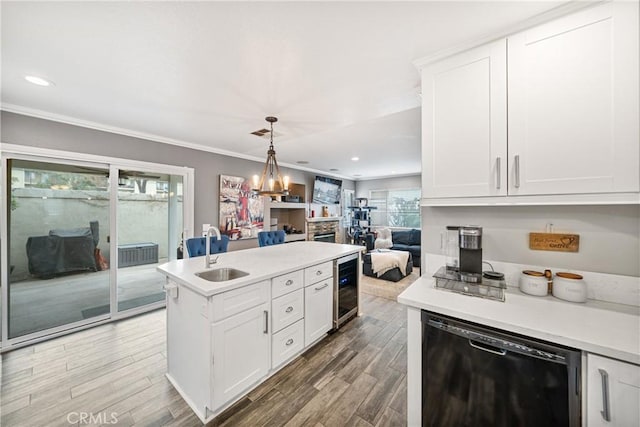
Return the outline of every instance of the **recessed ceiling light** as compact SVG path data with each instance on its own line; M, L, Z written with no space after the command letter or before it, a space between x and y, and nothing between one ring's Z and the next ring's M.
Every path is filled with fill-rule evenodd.
M335 168L330 168L332 169L329 169L329 171L336 172L340 170Z
M309 164L309 162L308 161L300 160L301 161L296 161L297 164L303 164L301 165Z
M391 174L395 174L397 172L395 171L391 171Z
M359 157L352 157L351 160L354 161L358 161L359 159Z
M24 79L33 84L35 84L41 86L50 86L54 83L46 79L39 77L30 75L26 75Z

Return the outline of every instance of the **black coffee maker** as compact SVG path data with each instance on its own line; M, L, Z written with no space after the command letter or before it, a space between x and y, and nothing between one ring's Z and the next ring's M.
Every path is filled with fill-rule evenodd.
M476 226L463 226L459 228L459 267L460 279L465 282L474 283L480 283L482 280L482 227Z

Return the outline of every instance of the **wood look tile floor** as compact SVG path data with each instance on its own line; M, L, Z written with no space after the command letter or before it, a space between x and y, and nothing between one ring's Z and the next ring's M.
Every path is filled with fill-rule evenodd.
M84 425L150 426L198 426L202 424L166 378L165 311L160 310L148 314L83 331L4 354L1 361L0 425L25 427ZM362 294L363 316L356 318L293 361L211 422L208 426L402 426L406 425L406 315L404 306L388 299ZM94 415L93 423L78 423L81 412ZM111 414L115 414L118 423L112 423Z

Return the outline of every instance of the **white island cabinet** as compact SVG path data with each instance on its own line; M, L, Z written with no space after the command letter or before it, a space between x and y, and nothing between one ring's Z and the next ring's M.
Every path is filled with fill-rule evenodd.
M332 328L333 316L333 276L332 278L333 267L333 263L325 263L305 270L305 287L304 291L305 301L305 320L304 337L305 345L310 345L324 335L325 331Z
M362 251L362 247L318 242L298 242L294 243L220 254L217 262L208 269L233 268L248 273L240 278L219 282L206 281L195 274L205 270L203 257L172 261L157 268L167 276L167 340L168 378L181 395L203 422L208 422L303 351L318 342L332 329L334 280L333 275L334 259Z
M212 297L210 305L213 309L212 316L214 320L219 311L227 317L211 324L211 347L213 372L212 383L216 385L212 390L211 408L219 407L249 387L267 374L269 370L269 335L268 324L270 311L269 302L269 281L264 281L256 284L225 292Z

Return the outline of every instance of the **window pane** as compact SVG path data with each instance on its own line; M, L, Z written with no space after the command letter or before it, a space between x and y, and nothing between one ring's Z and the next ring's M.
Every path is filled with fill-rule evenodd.
M371 211L371 226L383 226L387 225L387 190L372 190L370 193L370 197L368 205L377 208L377 209Z
M117 293L118 311L124 311L159 302L165 299L163 288L165 276L155 270L158 264L177 258L183 227L182 191L183 187L182 176L136 171L127 171L121 170L119 174L118 203L118 289Z
M9 337L12 338L74 323L88 323L95 317L109 315L110 276L108 269L110 256L108 243L110 202L107 169L63 164L18 160L9 160L11 197L8 216L9 268Z
M420 189L405 189L401 190L372 190L370 193L371 199L369 205L378 207L378 211L372 212L372 224L378 226L383 226L411 228L420 228Z

